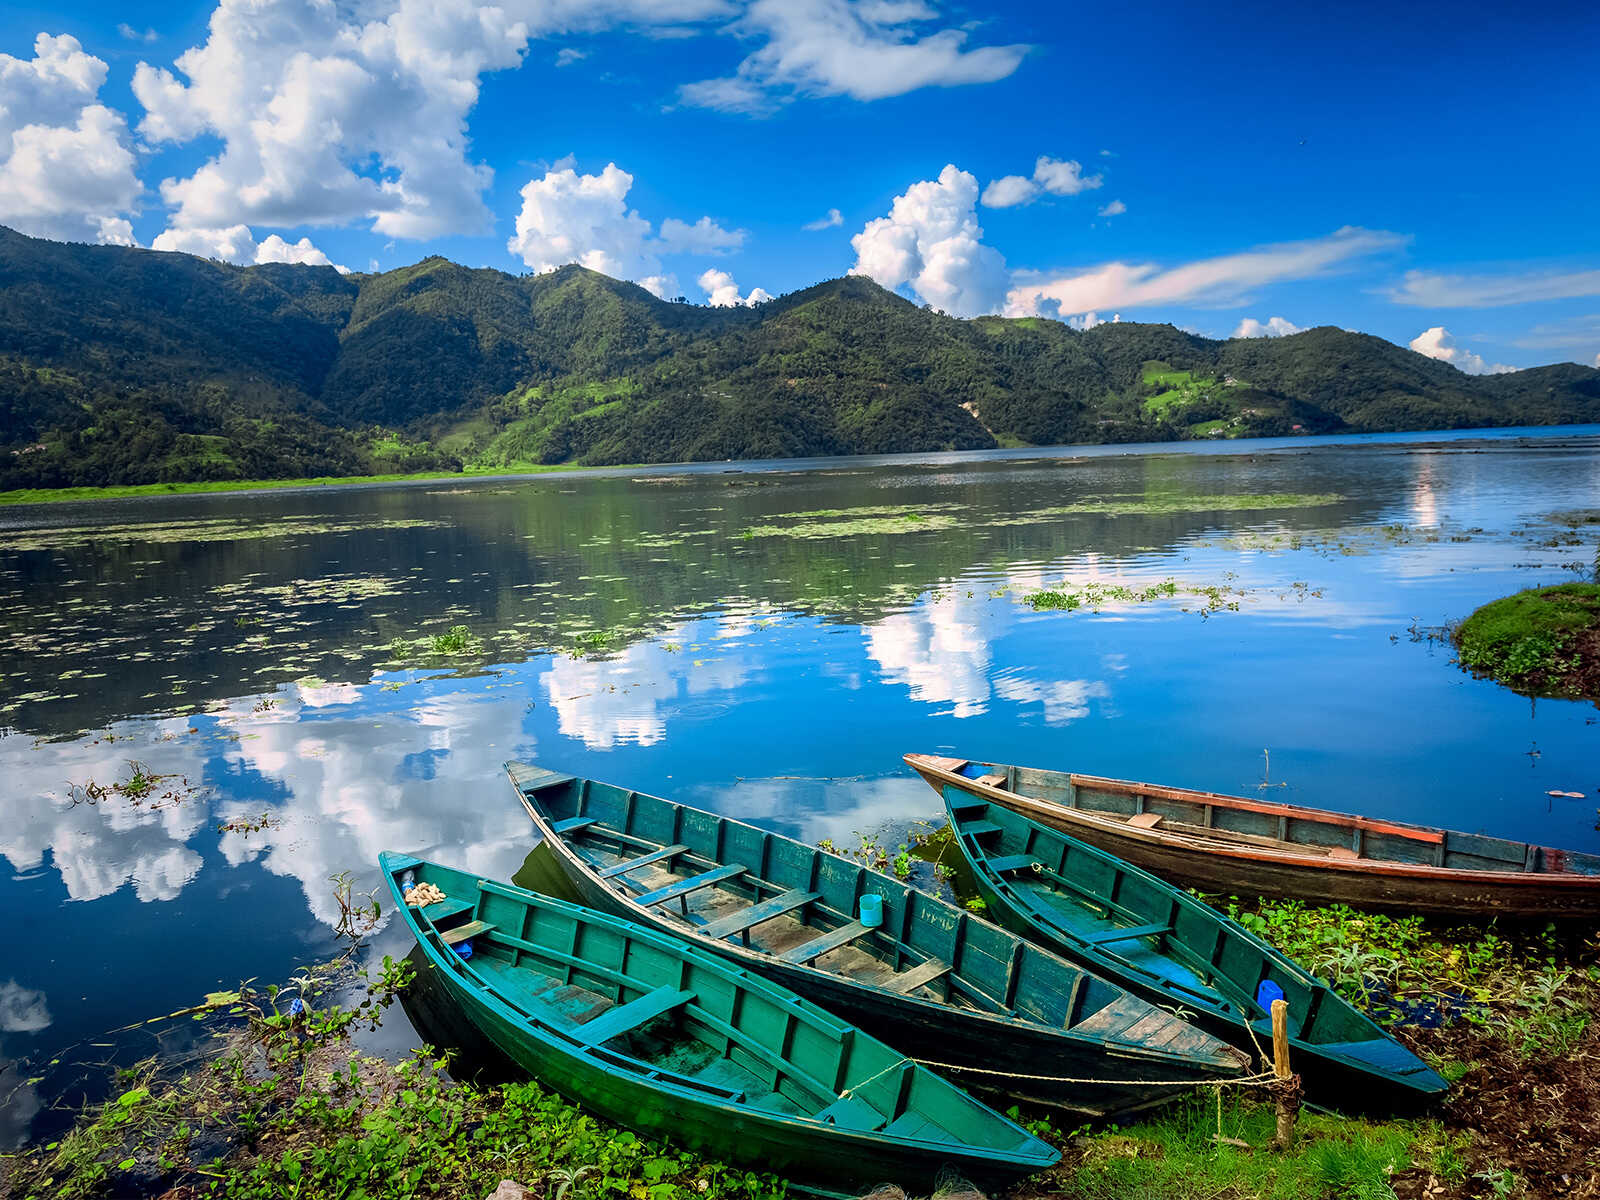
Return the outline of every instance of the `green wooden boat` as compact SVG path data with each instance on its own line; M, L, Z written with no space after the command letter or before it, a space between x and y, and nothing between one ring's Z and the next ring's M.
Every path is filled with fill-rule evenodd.
M944 1166L991 1186L1003 1186L1058 1161L1057 1151L930 1071L769 980L754 977L682 941L582 907L403 855L385 852L379 863L419 945L466 1017L499 1049L536 1079L606 1119L730 1162L742 1163L830 1189L862 1189L889 1179L926 1192ZM405 903L406 882L434 884L446 898L422 908Z
M1448 1086L1442 1078L1324 983L1233 921L1186 892L1107 853L1002 806L975 799L963 789L947 784L941 791L959 846L995 919L1159 1004L1181 1006L1199 1024L1243 1045L1271 1045L1270 1012L1258 1001L1264 981L1276 986L1287 1001L1292 1060L1311 1093L1365 1104L1402 1102L1443 1093Z
M722 816L615 786L514 763L506 765L517 792L568 883L584 903L678 937L765 975L974 1089L1057 1107L1088 1119L1118 1116L1169 1098L1189 1084L1237 1076L1248 1064L1247 1056L1211 1035L996 925L850 860ZM863 898L881 898L882 921L862 920Z

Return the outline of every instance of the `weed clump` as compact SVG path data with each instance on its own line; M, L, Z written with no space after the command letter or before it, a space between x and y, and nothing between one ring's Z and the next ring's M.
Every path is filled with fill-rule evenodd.
M1527 695L1584 698L1600 701L1600 584L1571 583L1527 590L1480 607L1453 631L1460 665Z

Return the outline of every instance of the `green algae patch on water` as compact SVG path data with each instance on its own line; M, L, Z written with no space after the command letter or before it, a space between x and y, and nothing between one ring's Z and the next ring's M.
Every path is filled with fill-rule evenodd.
M1572 583L1526 590L1483 605L1459 625L1453 633L1460 665L1527 695L1590 699L1600 702L1600 584Z

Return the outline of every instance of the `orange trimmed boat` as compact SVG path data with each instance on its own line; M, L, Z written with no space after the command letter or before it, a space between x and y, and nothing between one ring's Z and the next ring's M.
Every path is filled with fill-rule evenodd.
M1524 919L1600 919L1600 856L1503 839L1226 795L1064 772L914 753L904 758L937 792L952 786L979 800L1005 806L1173 882L1207 892L1343 903L1356 907L1460 917L1500 916Z

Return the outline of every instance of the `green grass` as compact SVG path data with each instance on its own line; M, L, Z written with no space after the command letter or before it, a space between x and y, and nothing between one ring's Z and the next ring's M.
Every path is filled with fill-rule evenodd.
M0 505L102 500L180 494L233 492L328 486L342 486L441 479L458 479L507 474L555 473L589 469L576 463L550 464L517 462L501 466L468 468L462 472L434 471L348 476L330 476L301 478L179 482L99 487L71 487L55 489L19 489L0 493ZM639 464L631 464L628 469L638 469Z
M1600 697L1596 682L1600 667L1594 647L1600 640L1600 584L1571 583L1526 590L1482 606L1457 627L1453 636L1461 665L1517 690L1535 695Z

